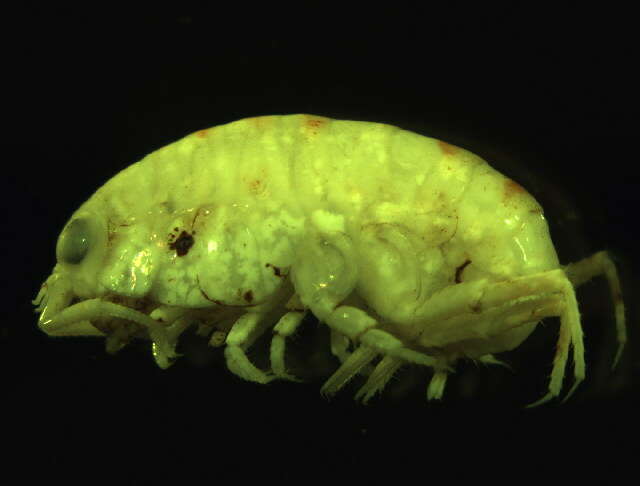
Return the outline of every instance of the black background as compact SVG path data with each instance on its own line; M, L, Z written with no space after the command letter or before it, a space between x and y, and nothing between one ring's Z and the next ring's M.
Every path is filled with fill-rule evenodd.
M632 468L632 441L638 442L638 326L637 231L638 186L637 115L629 11L572 9L496 9L477 12L464 8L369 7L354 17L317 1L278 12L239 5L236 12L195 8L154 8L153 12L52 10L30 9L5 15L5 115L2 246L3 260L2 353L2 439L10 452L0 458L4 472L17 464L24 478L35 472L72 483L104 480L122 485L173 482L181 484L243 480L348 481L390 477L399 482L419 480L427 482L444 475L447 480L553 480L603 472L608 482ZM595 281L579 291L586 336L588 379L569 402L526 411L521 407L543 395L554 349L557 322L551 319L536 331L525 347L505 355L516 371L461 365L440 403L425 402L427 376L407 369L385 396L364 407L352 401L353 387L328 402L319 395L320 376L305 384L252 385L226 371L219 356L193 344L191 355L166 372L156 368L144 342L134 345L113 357L105 354L100 339L51 339L38 331L30 302L53 266L56 236L71 213L113 174L150 152L193 131L254 115L308 113L338 118L387 122L465 147L524 185L544 206L562 262L574 261L601 249L610 249L618 260L627 304L631 343L616 373L607 371L614 351L612 311L604 283ZM321 328L311 321L298 341L323 345Z

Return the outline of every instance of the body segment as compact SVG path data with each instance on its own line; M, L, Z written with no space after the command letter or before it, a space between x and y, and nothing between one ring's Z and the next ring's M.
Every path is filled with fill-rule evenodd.
M245 379L264 383L274 378L286 379L285 342L309 311L332 328L332 352L344 363L322 389L330 395L370 363L377 364L359 397L367 399L380 389L403 363L414 362L435 368L429 398L440 397L450 368L462 357L492 361L492 354L516 348L545 316L561 315L561 331L550 396L558 394L570 342L576 351L576 378L582 379L580 322L573 287L559 263L539 204L521 186L491 168L485 161L463 149L384 124L342 121L306 115L254 117L198 132L153 153L115 176L78 209L61 234L57 249L58 263L38 299L41 329L53 335L106 334L109 349L116 350L138 334L151 337L157 362L163 367L171 364L179 334L195 322L217 345L225 334L228 368ZM244 352L261 333L273 328L272 373L254 368ZM615 269L605 256L584 264L575 272L590 275L605 272L617 300L619 336L623 342L624 319Z

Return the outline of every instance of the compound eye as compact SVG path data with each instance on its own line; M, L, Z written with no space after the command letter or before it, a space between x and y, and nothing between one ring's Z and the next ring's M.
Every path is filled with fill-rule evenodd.
M86 219L81 218L71 221L62 233L58 242L56 253L59 261L70 264L77 264L83 261L88 252L91 241L90 238L90 230L89 223Z

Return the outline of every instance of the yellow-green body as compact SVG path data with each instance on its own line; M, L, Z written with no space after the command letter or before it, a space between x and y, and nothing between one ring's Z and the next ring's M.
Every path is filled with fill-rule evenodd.
M42 305L41 327L52 334L97 334L108 331L85 315L55 320L73 299L104 301L135 308L161 323L160 315L209 316L211 328L229 332L233 325L215 326L215 314L223 309L241 309L241 313L262 315L280 308L284 314L297 306L310 311L344 337L355 342L369 329L377 328L401 341L411 352L431 354L447 366L460 357L478 358L515 347L529 335L544 312L496 330L496 314L481 315L480 306L486 287L518 278L561 269L540 206L521 186L492 169L484 160L460 148L385 124L333 120L309 115L253 117L195 133L154 152L113 177L79 208L69 221L83 220L82 229L63 230L58 246L58 263L47 283L48 307ZM79 263L65 255L74 253L79 230L90 246ZM444 323L451 318L471 322L479 332L450 330ZM340 306L366 312L377 324L366 324L368 318L339 316L335 312ZM96 320L104 319L105 310L96 312ZM446 290L446 298L434 298ZM460 298L460 307L450 304Z

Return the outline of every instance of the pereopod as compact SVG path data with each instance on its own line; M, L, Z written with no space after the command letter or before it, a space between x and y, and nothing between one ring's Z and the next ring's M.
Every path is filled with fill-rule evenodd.
M195 133L158 150L114 176L73 214L56 243L57 264L34 301L40 314L39 327L50 336L106 335L107 349L114 353L134 337L150 337L157 365L168 368L174 358L179 335L195 322L214 346L224 345L227 367L243 379L265 384L273 379L293 379L285 364L285 342L309 311L331 328L331 351L342 363L322 387L323 394L334 394L355 375L369 369L368 378L356 396L365 401L381 390L402 364L416 363L433 369L426 396L440 399L448 375L457 361L465 358L500 364L493 354L519 347L544 317L560 316L559 337L547 394L537 404L559 395L571 346L573 350L575 388L585 376L583 337L574 287L600 273L607 277L615 307L619 357L625 341L624 309L616 269L605 251L568 266L560 266L540 204L524 189L467 150L385 124L334 120L309 114L249 118ZM271 371L265 372L252 364L244 352L260 335L272 330Z

